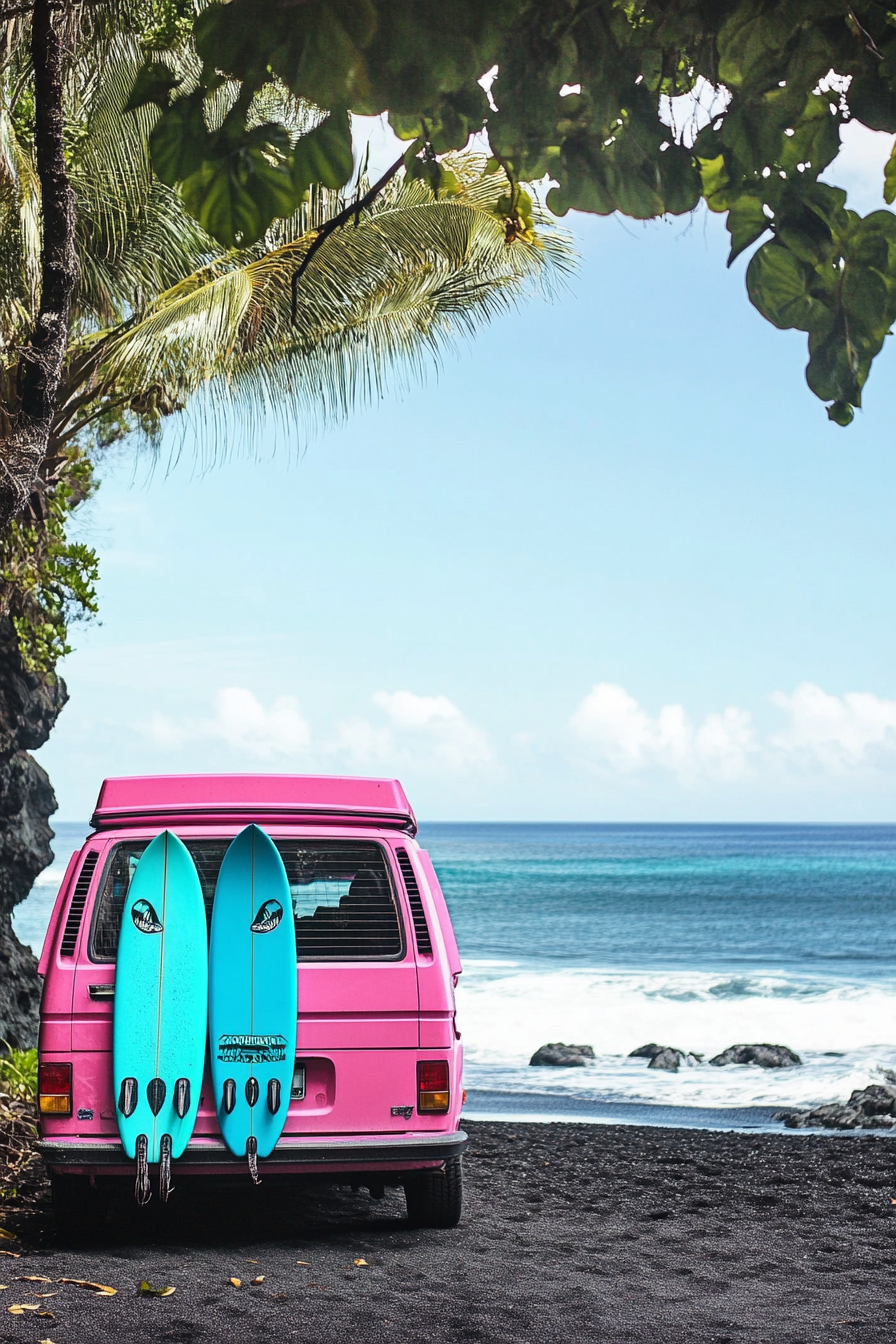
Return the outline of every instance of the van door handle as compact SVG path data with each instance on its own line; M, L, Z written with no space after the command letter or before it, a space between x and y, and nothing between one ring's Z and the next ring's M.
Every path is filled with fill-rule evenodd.
M89 985L88 988L89 997L93 1000L108 1000L114 998L115 994L115 987L114 983L104 983L106 984Z

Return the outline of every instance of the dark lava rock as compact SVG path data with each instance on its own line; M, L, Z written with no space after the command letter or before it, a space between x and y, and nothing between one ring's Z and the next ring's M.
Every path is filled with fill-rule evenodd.
M802 1060L796 1053L784 1046L767 1044L740 1044L731 1047L710 1059L709 1063L716 1066L755 1064L763 1068L786 1068L802 1065Z
M880 1085L873 1084L864 1089L854 1090L847 1103L829 1103L804 1112L783 1113L776 1118L782 1119L787 1128L873 1129L893 1129L896 1125L896 1089Z
M631 1052L628 1058L646 1058L650 1061L647 1067L671 1071L677 1071L683 1061L689 1060L695 1063L702 1062L702 1056L673 1047L661 1046L655 1043L649 1043Z
M596 1057L593 1048L589 1045L569 1045L559 1043L549 1043L539 1048L530 1059L530 1066L553 1066L557 1067L584 1066L587 1060L592 1060Z
M667 1047L662 1049L651 1058L647 1068L671 1071L677 1071L686 1057L683 1051L673 1048Z
M25 668L11 620L6 616L0 617L0 1039L22 1049L36 1045L41 983L37 975L37 959L17 939L11 927L11 911L28 896L36 876L52 861L50 817L57 805L47 774L28 752L44 744L68 696L63 681L57 677L39 675Z
M649 1043L630 1052L628 1058L646 1058L651 1060L662 1052L671 1047L664 1047L654 1043Z

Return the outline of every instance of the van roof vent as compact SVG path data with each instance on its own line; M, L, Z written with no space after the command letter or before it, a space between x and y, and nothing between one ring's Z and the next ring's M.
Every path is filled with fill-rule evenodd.
M85 858L76 883L64 930L60 948L60 955L67 957L74 956L81 922L91 882L99 855L98 851L89 851Z
M409 901L412 915L418 952L422 955L432 955L432 945L417 881L407 851L400 846L397 850L397 855Z

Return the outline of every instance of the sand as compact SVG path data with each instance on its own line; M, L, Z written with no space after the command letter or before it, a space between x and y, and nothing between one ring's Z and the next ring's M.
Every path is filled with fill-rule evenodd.
M326 1187L278 1188L270 1179L258 1190L181 1190L165 1211L154 1200L144 1217L125 1197L115 1201L105 1242L86 1248L60 1246L52 1229L46 1195L35 1189L31 1207L8 1206L0 1220L23 1236L20 1259L0 1259L0 1339L79 1344L147 1338L177 1341L451 1341L598 1341L602 1344L706 1344L815 1341L873 1344L896 1339L896 1193L894 1140L870 1135L752 1135L625 1126L470 1123L465 1218L454 1231L415 1231L406 1225L401 1191L389 1191L383 1201ZM100 1298L76 1287L16 1282L16 1273L93 1279L119 1288L116 1297ZM57 1319L11 1316L4 1308L58 1286L59 1296L41 1300ZM158 1301L134 1296L142 1278L177 1291Z

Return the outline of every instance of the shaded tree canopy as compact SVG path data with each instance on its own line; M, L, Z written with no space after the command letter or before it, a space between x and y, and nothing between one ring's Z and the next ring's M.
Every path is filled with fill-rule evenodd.
M732 259L761 240L748 265L747 286L752 303L774 325L808 333L807 381L837 424L848 424L896 313L896 215L883 208L863 218L846 206L846 192L817 180L838 153L840 127L852 118L875 130L896 132L896 12L885 3L836 0L233 0L201 7L188 0L168 0L159 7L159 49L190 28L202 67L183 80L160 54L151 53L131 95L134 105L156 104L161 111L152 136L153 165L164 182L179 186L187 208L223 245L250 245L275 219L291 215L312 184L343 187L352 172L349 114L388 114L390 125L408 145L406 168L444 194L454 190L453 173L440 157L481 132L511 185L497 205L509 241L531 228L531 198L519 184L552 181L546 204L558 216L572 209L604 215L617 211L637 219L688 213L702 201L727 218ZM259 97L273 84L321 109L317 124L299 137L259 111ZM896 197L896 153L886 168L886 200Z

